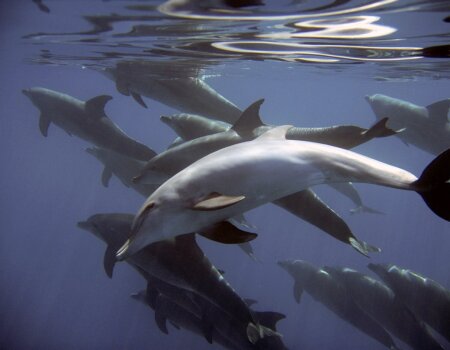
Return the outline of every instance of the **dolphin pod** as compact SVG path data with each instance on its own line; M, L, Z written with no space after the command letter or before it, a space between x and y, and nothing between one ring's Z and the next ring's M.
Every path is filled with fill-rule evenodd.
M123 259L135 253L149 244L185 233L207 231L213 225L225 225L226 219L312 186L330 182L360 182L413 191L419 193L433 212L445 220L450 221L450 182L450 150L446 151L429 164L419 178L407 171L347 150L314 142L286 140L285 134L292 126L282 126L268 131L256 139L230 146L205 156L179 172L164 183L143 203L134 220L130 238L117 253L117 259ZM225 234L208 237L214 240L231 243L243 242L253 239L255 235L243 234L232 238L232 234ZM262 100L252 108L259 110Z
M271 330L260 324L248 306L229 285L218 270L213 266L195 242L194 233L178 237L172 241L157 242L131 257L126 261L147 273L174 286L199 295L225 312L237 323L243 325L249 341L254 344L262 337L276 334ZM116 261L114 257L115 251L125 242L133 220L133 216L128 214L97 214L80 223L77 226L90 231L107 243L104 259L104 267L108 276L112 277L114 266ZM210 329L207 339L211 339ZM212 319L206 315L205 319Z
M303 260L289 260L277 262L281 267L289 273L294 280L294 299L300 303L301 294L305 291L341 318L381 343L389 349L398 349L390 334L401 340L413 349L433 349L440 350L444 349L425 326L421 317L417 317L397 293L387 285L369 276L352 269L327 266L322 268L317 267ZM444 310L439 310L442 317L448 316ZM414 291L409 291L409 295L414 295Z
M132 139L128 136L115 124L107 117L104 111L105 104L113 98L107 95L103 95L95 97L85 102L81 101L66 94L40 87L34 87L36 88L24 89L23 92L41 112L39 123L39 127L43 136L47 137L49 125L53 123L63 129L70 135L75 135L82 139L92 143L97 146L110 149L127 156L141 160L148 160L154 156L155 152L144 145Z
M392 128L403 130L396 135L406 144L411 144L436 156L450 147L450 123L448 119L448 115L450 104L450 99L439 101L425 107L418 106L413 103L380 94L370 95L365 98L370 105L377 119L389 117L388 125Z
M394 291L396 298L407 306L418 318L422 320L438 332L450 342L450 290L433 280L408 269L404 269L392 264L376 264L370 263L368 267L374 272Z
M171 325L176 329L183 328L227 349L285 350L284 340L277 330L277 322L286 317L278 312L260 312L253 309L253 301L242 298L231 286L196 243L195 234L223 243L238 244L252 258L253 250L249 242L257 236L243 214L266 203L272 203L316 226L365 255L378 249L356 238L343 219L318 197L310 187L319 184L328 184L352 200L356 206L355 211L379 212L365 206L351 183L360 182L418 192L433 212L445 220L450 221L450 154L448 142L448 100L440 101L425 108L377 94L366 98L379 120L369 128L346 125L317 128L267 125L261 121L259 110L263 100L257 101L244 111L216 91L203 80L190 73L164 77L158 73L160 69L171 71L164 65L123 62L103 72L115 82L118 92L131 96L142 106L147 107L142 95L181 111L179 115L161 117L161 121L170 126L179 137L169 148L159 154L128 136L106 116L104 109L111 96L101 95L84 102L62 93L38 87L22 91L40 111L39 129L45 137L51 123L92 144L86 151L103 164L101 183L108 188L112 175L147 199L136 214L97 214L77 224L107 243L102 264L107 275L112 278L117 261L125 260L143 277L147 288L131 296L153 310L156 326L167 335ZM415 349L443 349L429 331L430 327L450 341L450 293L445 287L412 271L392 265L368 264L383 281L378 281L353 269L328 266L318 268L303 260L278 262L294 279L294 297L298 303L304 291L358 329L388 349L398 349L393 336ZM406 171L347 150L370 140L393 135L437 156L418 177Z

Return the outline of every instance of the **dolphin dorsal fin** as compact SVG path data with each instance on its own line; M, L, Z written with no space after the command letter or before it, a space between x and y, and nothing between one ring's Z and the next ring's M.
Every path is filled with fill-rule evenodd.
M279 140L286 140L286 134L289 129L293 127L292 125L283 125L281 126L275 127L267 131L254 140L255 141Z
M112 99L112 96L106 95L101 95L93 98L85 102L85 111L90 117L95 119L99 119L103 117L107 117L104 111L105 104Z
M248 108L244 110L239 118L231 128L233 130L241 136L244 137L252 137L254 129L261 126L265 125L261 120L259 113L261 106L265 99L260 99L253 103Z
M441 124L446 124L448 121L448 114L450 106L450 99L444 99L446 100L439 101L429 105L426 107L428 111L429 119L433 121L434 122Z

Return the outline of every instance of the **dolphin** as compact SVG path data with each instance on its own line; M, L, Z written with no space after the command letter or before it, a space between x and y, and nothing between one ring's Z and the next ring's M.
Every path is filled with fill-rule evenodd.
M429 332L423 324L403 303L396 299L393 291L386 285L366 275L354 270L347 268L324 267L323 269L333 276L336 280L340 281L350 297L354 300L356 304L389 332L416 350L428 349L443 350L443 348Z
M396 135L406 144L411 144L433 155L437 155L449 148L450 148L450 123L448 119L448 113L450 105L450 99L439 101L425 107L418 106L413 103L380 94L376 94L369 96L365 96L377 119L389 117L388 126L396 130L401 129L404 130Z
M167 327L165 324L167 318L175 325L200 335L204 335L203 320L194 314L183 308L178 304L155 288L149 283L146 290L133 294L132 297L151 307L155 311L155 318L162 332L168 334ZM230 323L228 316L220 309L209 303L209 308L214 319L214 328L211 341L219 344L229 349L247 350L256 349L261 349L284 350L286 349L280 337L268 337L258 340L255 344L251 344L246 338L245 331L240 330L234 323ZM259 312L255 311L255 313L264 325L269 328L276 330L276 323L286 316L276 312ZM270 347L267 347L266 342L271 339ZM156 316L157 312L160 316Z
M70 135L74 135L97 146L109 149L130 157L141 160L148 160L157 154L152 150L126 135L120 128L107 117L104 111L105 104L113 97L106 95L98 96L84 102L66 94L40 87L21 90L41 112L39 123L39 127L43 136L47 137L49 125L53 123L63 129Z
M87 153L92 155L104 165L104 169L102 173L101 179L103 187L108 187L111 178L113 174L121 181L124 186L129 187L133 189L140 194L146 197L148 197L159 185L145 184L137 184L132 181L133 177L142 170L145 165L145 162L137 160L107 149L96 147L86 148Z
M345 289L335 278L326 271L315 266L303 260L289 260L285 261L279 261L278 265L288 272L290 276L294 279L294 298L299 304L304 290L313 297L313 299L321 303L338 316L372 338L391 350L398 349L390 334L377 322L358 306Z
M117 90L122 94L127 96L130 95L141 105L147 107L141 96L146 96L157 101L182 112L186 112L205 116L215 119L233 123L239 118L241 112L237 106L221 95L203 80L199 78L187 76L161 77L161 72L170 68L170 63L161 63L157 64L145 62L120 62L113 68L106 68L102 73L115 82Z
M290 126L281 126L267 132L256 139L227 147L202 158L181 171L162 184L143 204L134 219L130 237L117 254L118 259L123 259L135 253L149 244L188 232L197 232L211 225L225 222L228 218L318 184L338 182L360 182L407 190L415 191L421 195L430 209L443 219L450 221L450 182L450 150L446 151L430 163L419 178L407 171L344 149L313 142L286 140L285 135ZM210 238L220 241L226 241L227 237L220 234ZM243 235L243 239L247 240L254 238Z
M246 330L249 341L253 343L267 335L271 336L275 334L272 330L260 325L246 303L234 290L223 277L221 273L214 267L196 243L194 234L187 234L168 240L154 243L127 260L131 264L139 268L147 273L179 288L196 293L222 309L241 323L246 324ZM114 253L126 240L133 221L133 214L97 214L92 216L85 221L78 223L78 227L89 230L108 244L104 259L104 266L108 276L112 276L116 261Z
M437 282L408 269L404 269L392 264L374 264L372 263L368 265L369 269L376 273L394 292L398 302L403 303L415 313L417 317L425 322L447 339L450 343L450 291Z

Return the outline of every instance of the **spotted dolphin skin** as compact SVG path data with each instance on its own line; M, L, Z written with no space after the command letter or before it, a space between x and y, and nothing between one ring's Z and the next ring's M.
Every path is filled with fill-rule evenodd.
M149 244L188 232L197 232L236 215L315 185L331 182L359 182L373 184L418 192L433 212L450 222L450 182L450 149L433 160L419 178L407 171L358 154L344 149L313 142L285 140L285 133L292 126L281 126L267 132L255 140L234 145L215 152L197 161L175 175L160 186L145 202L135 217L130 238L116 254L120 260L135 253ZM226 240L226 231L223 236L213 238L219 241ZM242 237L248 240L255 237Z
M39 123L39 127L42 135L46 137L48 133L48 129L51 123L55 124L64 130L70 135L74 135L97 146L115 151L121 154L140 160L148 160L157 154L154 151L126 135L120 128L107 117L104 111L105 104L113 97L106 95L98 96L84 102L66 94L40 87L29 88L22 91L41 112Z
M380 277L394 292L398 300L402 302L416 314L418 318L424 321L443 336L450 342L450 291L437 282L408 269L404 269L392 264L374 264L372 263L367 266Z
M425 107L418 106L412 103L399 99L380 94L370 95L365 98L370 105L377 119L389 117L388 126L396 130L403 129L397 135L404 143L413 145L436 156L450 147L450 123L448 119L448 115L450 104L450 98L432 104Z

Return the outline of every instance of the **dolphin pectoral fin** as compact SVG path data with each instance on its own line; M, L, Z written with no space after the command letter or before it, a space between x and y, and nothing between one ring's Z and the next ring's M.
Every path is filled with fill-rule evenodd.
M249 242L245 242L245 243L238 244L238 247L248 255L253 261L257 262L259 260L255 257L253 248L252 246Z
M194 210L206 211L217 210L222 209L235 204L245 199L245 196L227 196L216 192L212 192L194 205L191 209Z
M303 292L303 288L301 284L299 282L295 281L293 290L294 298L297 303L300 303L302 294Z
M214 324L211 320L207 311L202 314L201 323L201 327L202 333L208 343L211 344L213 343Z
M167 335L168 333L167 325L166 323L167 319L159 310L155 309L155 321L157 325L161 332Z
M45 137L47 137L48 133L48 129L51 123L51 119L47 116L45 114L41 114L39 120L39 127L41 134Z
M116 259L115 250L108 246L105 252L103 262L105 272L109 278L112 278L114 267L117 260Z
M125 96L129 96L130 94L129 87L125 80L119 78L117 79L116 80L116 90L121 94Z
M383 215L387 214L383 212L369 207L364 205L362 205L357 207L349 210L351 214L360 213L367 213Z
M285 315L281 313L268 311L264 312L260 311L255 311L255 315L260 324L274 331L276 331L276 326L279 321L286 318L286 315Z
M420 194L430 209L437 215L447 221L450 221L450 149L448 149L436 157L425 169L418 180L417 180L411 184L411 188Z
M171 325L172 323L172 325L175 329L180 330L181 328L179 325L170 320L169 321Z
M145 108L148 108L146 104L143 100L140 94L136 93L137 92L130 91L131 95L136 102L140 105Z
M448 114L450 106L450 99L444 99L446 100L439 101L429 105L426 107L428 111L428 115L429 119L438 124L444 125L449 122L448 121Z
M106 116L104 109L106 103L112 99L112 96L106 95L101 95L93 98L85 102L85 111L89 117L93 118L94 119L99 119Z
M226 244L237 244L247 242L256 238L257 234L244 231L239 229L227 221L223 221L203 229L197 233L204 237L214 241Z
M108 188L109 182L113 174L111 169L107 167L105 167L102 173L101 181L103 186Z
M260 107L264 101L264 99L260 99L252 104L243 112L239 118L231 128L233 130L237 133L244 138L252 138L254 129L265 125L261 120L259 113Z
M286 139L286 135L287 131L293 127L292 125L283 125L271 129L267 131L255 139L254 141L275 140L282 140Z

